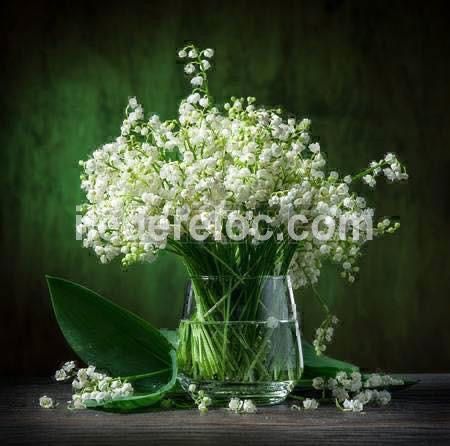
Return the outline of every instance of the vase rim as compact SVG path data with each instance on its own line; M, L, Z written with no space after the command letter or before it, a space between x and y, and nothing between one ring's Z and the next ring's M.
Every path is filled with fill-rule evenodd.
M273 320L268 320L270 317L267 319L243 320L212 321L206 321L194 320L182 318L181 321L183 323L193 325L210 325L214 326L237 325L255 325L269 324L275 321L279 324L293 324L297 323L297 320L293 318L284 318L280 319L272 317ZM273 328L279 328L278 327L271 327Z

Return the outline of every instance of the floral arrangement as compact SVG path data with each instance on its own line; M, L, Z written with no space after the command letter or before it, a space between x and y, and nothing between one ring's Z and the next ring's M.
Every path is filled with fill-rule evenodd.
M125 324L127 333L140 332L129 338L130 342L148 335L147 351L136 345L136 357L154 350L154 367L148 373L142 360L127 378L113 378L91 366L76 372L66 364L57 374L56 379L76 378L73 385L75 391L69 406L75 408L102 406L126 411L163 401L171 391L179 370L200 380L182 385L201 412L205 413L213 401L200 384L216 380L254 385L259 382L284 385L284 398L300 380L303 367L308 371L307 388L322 392L322 399L332 398L343 411L360 411L368 403L386 404L390 398L384 389L404 383L393 378L361 375L356 366L325 357L319 368L318 359L332 339L338 321L314 289L325 261L338 264L344 279L354 282L359 270L358 263L366 243L376 237L395 232L400 226L399 222L386 217L375 217L375 211L355 189L357 182L373 188L381 175L391 182L407 180L408 176L404 167L392 152L353 175L327 169L327 158L318 141L312 137L310 119L295 119L279 109L258 106L254 97L232 98L221 107L214 100L209 89L208 75L215 51L188 45L178 52L191 88L186 98L181 99L177 119L163 120L157 115L147 117L135 96L129 99L119 137L95 150L88 160L79 162L82 168L81 185L86 194L77 231L85 247L93 249L103 264L120 257L125 268L137 262L153 261L162 250L181 257L191 280L196 311L180 324L177 345L170 343L145 322L136 320L117 308L110 309L100 297L87 290L51 277L49 283L55 311L63 305L59 320L64 333L82 359L90 363L93 345L97 345L100 364L111 365L111 358L103 357L104 341L76 322L76 317L64 318L65 314L93 311L92 305L107 309L118 319L109 324ZM303 365L298 324L293 298L282 307L282 298L290 295L291 283L295 289L311 285L327 314L311 346L301 341L308 354ZM236 413L256 413L255 401L235 395L229 400L228 409ZM75 308L63 295L76 292L83 296L84 309ZM300 396L304 410L318 408L317 399ZM124 358L115 373L129 370ZM272 294L272 302L262 297L268 285ZM116 341L128 347L117 332ZM278 313L269 308L275 300ZM80 339L89 344L89 349L83 348ZM53 405L45 398L42 405Z
M338 262L342 269L341 275L352 283L359 270L357 263L365 243L373 237L394 232L400 224L384 217L373 227L374 209L367 206L365 198L350 189L359 180L371 187L375 186L377 177L384 175L390 182L406 180L408 175L394 154L388 153L384 158L356 174L341 176L337 171L327 171L325 154L310 135L310 119L286 118L282 110L258 107L255 98L233 98L221 108L215 104L208 87L208 73L214 53L212 49L199 50L190 44L178 52L179 58L186 61L184 68L193 90L180 102L178 119L163 121L156 115L145 117L143 108L134 97L129 100L119 138L95 150L90 160L79 162L84 170L81 183L87 198L78 230L85 246L93 249L104 264L121 255L124 266L139 261L152 261L161 249L181 256L191 276L256 275L290 275L294 288L316 284L324 261ZM325 339L331 339L332 327L327 323L319 332L316 342L318 352L325 350ZM341 226L327 237L319 233L320 227L335 228L337 220ZM191 260L206 256L207 261L201 263ZM303 230L301 240L294 230ZM187 243L200 238L203 243ZM360 232L354 238L354 227ZM249 266L249 258L257 259ZM238 246L229 241L240 241Z
M190 44L179 52L179 57L186 62L184 70L190 80L192 92L180 102L178 119L163 121L156 115L145 117L143 108L134 97L129 100L119 138L95 150L90 160L79 162L84 170L81 184L87 198L78 230L85 246L93 249L104 264L121 255L124 266L139 261L152 261L159 250L165 249L180 255L187 261L188 253L181 242L194 239L187 222L201 225L201 241L223 242L230 241L244 241L263 246L266 251L274 244L278 244L271 265L254 267L268 274L290 273L295 288L316 283L324 260L330 260L341 265L343 278L354 281L362 245L372 237L396 230L400 225L383 218L371 234L367 225L375 211L366 205L366 200L351 190L352 183L361 181L371 187L375 186L377 176L383 175L391 182L405 180L408 176L394 154L390 153L364 170L353 175L340 176L337 171L326 171L326 160L319 143L311 139L309 119L286 118L282 110L256 106L255 98L233 98L221 108L215 105L209 90L207 72L211 67L212 49L200 50ZM348 226L325 240L313 236L313 222L318 215L326 225L338 219L360 224L361 235L355 241ZM288 231L289 220L292 215L302 215L306 221L297 222L308 235L291 247ZM264 241L259 239L261 225L276 229L277 236ZM239 273L246 273L245 265L228 265ZM145 226L151 221L158 225L158 233ZM231 231L225 231L226 223L230 222ZM240 231L243 227L248 228L245 234Z

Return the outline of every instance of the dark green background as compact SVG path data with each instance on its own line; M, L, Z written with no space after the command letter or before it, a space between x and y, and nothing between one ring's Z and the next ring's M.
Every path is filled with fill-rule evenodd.
M263 104L280 105L297 116L312 118L314 130L328 154L330 165L349 173L390 151L396 151L408 166L411 178L407 185L383 185L369 196L381 214L401 215L402 227L397 235L372 243L362 264L360 278L352 287L342 282L332 268L325 270L319 287L342 321L332 353L370 368L397 371L448 371L450 363L449 296L449 209L450 41L443 3L334 1L300 2L127 2L118 6L108 3L59 2L57 9L44 2L15 2L3 7L2 49L1 216L2 279L1 286L2 374L47 374L62 360L72 357L57 327L49 303L43 274L59 275L80 282L136 312L160 327L176 327L180 315L185 274L180 263L166 255L153 264L136 266L123 273L118 263L104 266L74 238L75 207L80 201L78 160L117 135L128 96L137 95L148 112L157 112L165 118L173 117L187 86L174 54L187 40L216 49L215 69L211 76L211 89L219 103L232 95L254 95ZM311 333L321 315L308 292L299 293L306 333Z

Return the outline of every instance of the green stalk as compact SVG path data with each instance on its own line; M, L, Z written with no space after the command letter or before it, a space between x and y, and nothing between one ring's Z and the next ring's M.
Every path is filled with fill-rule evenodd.
M192 243L170 242L170 249L181 256L192 279L192 290L196 306L196 313L189 322L183 323L180 329L180 346L178 354L181 370L197 379L215 379L253 382L260 380L289 379L296 374L290 369L286 371L284 364L277 362L273 364L271 371L267 369L267 349L271 336L264 323L248 323L248 321L257 321L260 313L264 314L265 306L261 299L261 294L264 283L263 277L286 273L297 245L270 240L259 245L254 245L248 241L240 243ZM206 281L203 276L214 278Z

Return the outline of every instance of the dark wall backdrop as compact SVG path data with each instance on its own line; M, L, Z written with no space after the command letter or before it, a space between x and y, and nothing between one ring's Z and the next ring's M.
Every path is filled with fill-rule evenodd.
M449 293L449 256L450 80L448 21L443 2L376 1L254 2L157 1L110 3L59 1L57 8L49 3L16 1L3 6L2 48L1 217L1 372L7 374L47 374L71 354L60 333L51 310L43 274L58 275L80 282L143 316L159 327L176 327L180 315L185 275L180 262L166 255L151 265L138 265L124 272L118 263L103 265L75 239L75 207L80 201L78 160L117 135L128 96L137 95L148 112L158 112L165 118L175 115L179 101L188 90L180 65L176 63L176 50L189 40L216 49L215 68L211 75L211 89L220 103L232 95L254 95L262 104L279 105L298 116L311 118L331 166L349 173L394 150L408 166L411 179L407 185L381 185L369 197L381 214L401 215L402 227L397 234L371 244L361 265L360 279L352 286L344 284L332 268L325 269L319 289L343 322L330 353L369 368L396 371L448 371L450 366ZM299 292L306 334L310 334L320 319L320 312L308 292Z

